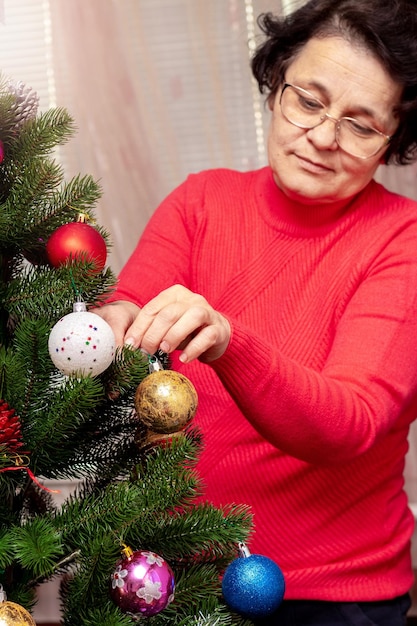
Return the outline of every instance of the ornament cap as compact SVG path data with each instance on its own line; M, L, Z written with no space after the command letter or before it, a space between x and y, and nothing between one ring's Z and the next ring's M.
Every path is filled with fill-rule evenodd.
M251 556L251 554L248 548L244 542L239 542L238 546L239 552L239 556L244 558L247 557Z
M134 553L134 552L131 547L125 544L123 544L122 554L128 559L130 559Z
M161 363L158 358L154 355L148 355L148 365L149 373L162 370L164 369Z
M73 311L74 313L83 312L87 311L87 308L85 302L81 301L75 301L73 305Z

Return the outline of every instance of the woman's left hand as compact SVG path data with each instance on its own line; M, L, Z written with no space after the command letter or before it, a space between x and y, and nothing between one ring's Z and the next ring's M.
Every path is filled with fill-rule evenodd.
M226 349L230 339L231 329L228 320L211 306L204 297L191 291L180 285L175 285L161 292L141 309L134 321L127 330L125 343L143 349L152 355L159 349L168 354L177 349L183 350L179 359L185 363L198 358L204 362L210 362L222 356Z

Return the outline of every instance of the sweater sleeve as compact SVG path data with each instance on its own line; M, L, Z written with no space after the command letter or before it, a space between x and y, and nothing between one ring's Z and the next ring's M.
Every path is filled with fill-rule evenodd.
M417 415L417 315L417 261L414 254L416 237L415 227L403 232L393 240L371 269L349 302L336 329L331 351L320 372L301 365L283 354L236 320L232 320L232 338L227 352L211 365L242 412L260 434L273 445L294 456L308 462L323 464L343 463L367 451L392 428L407 426ZM243 361L242 355L248 355L236 376L236 364Z
M415 253L416 227L413 222L410 227L399 229L376 259L346 305L342 316L333 332L332 347L322 368L312 369L287 356L252 327L248 327L227 311L219 310L228 317L232 328L231 342L224 355L210 365L243 415L264 438L278 448L305 461L315 463L342 463L366 452L390 430L399 425L405 429L417 413L417 359L414 352L417 341L417 259ZM194 291L201 269L192 251L206 238L206 216L202 207L204 180L203 176L196 185L183 184L168 196L153 215L136 249L120 274L120 282L111 300L128 300L142 306L162 290L174 284L182 284Z
M188 285L190 278L190 253L195 225L195 220L192 214L186 212L187 198L187 186L185 182L168 195L156 210L147 225L135 249L120 273L117 287L107 301L127 300L133 302L141 307L163 290L174 284Z

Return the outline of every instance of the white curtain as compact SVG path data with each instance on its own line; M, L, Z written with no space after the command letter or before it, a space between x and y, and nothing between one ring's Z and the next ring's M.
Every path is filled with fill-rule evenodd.
M104 193L98 213L102 222L111 232L114 243L111 265L118 271L134 246L139 235L159 201L192 171L221 166L242 169L257 167L265 163L263 104L256 91L249 72L249 56L255 30L255 15L270 5L264 0L117 0L55 0L50 3L53 28L53 55L57 101L68 108L78 122L79 134L64 156L68 172L88 171L101 179Z

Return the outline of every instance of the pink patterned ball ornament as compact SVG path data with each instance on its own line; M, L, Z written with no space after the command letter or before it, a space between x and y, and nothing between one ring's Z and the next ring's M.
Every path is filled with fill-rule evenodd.
M49 354L55 366L65 375L79 375L84 376L89 375L96 376L103 372L111 363L114 357L116 344L114 334L109 324L98 315L87 311L84 303L76 302L74 306L74 312L64 316L54 326L51 331L48 342Z
M174 598L175 582L172 570L166 561L160 556L150 551L140 551L128 552L128 556L119 561L111 577L110 595L115 604L125 613L130 615L135 619L153 616L165 609Z

